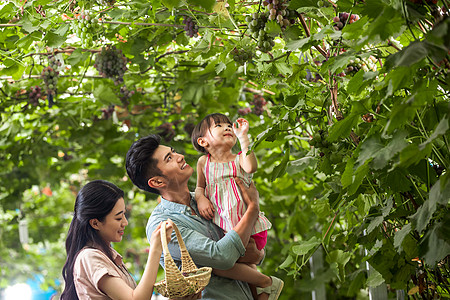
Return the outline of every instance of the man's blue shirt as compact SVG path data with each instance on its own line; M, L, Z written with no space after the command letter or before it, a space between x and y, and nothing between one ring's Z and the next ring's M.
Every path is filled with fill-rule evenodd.
M224 235L222 229L210 221L203 219L199 214L193 193L191 193L191 200L190 205L197 215L193 215L190 208L185 205L171 202L161 198L161 202L153 211L147 223L146 232L149 242L152 233L159 224L169 218L176 224L179 229L184 242L189 253L197 267L207 266L212 268L225 270L232 268L239 257L245 255L245 248L238 234L233 230ZM202 299L212 299L216 300L223 299L253 299L252 295L247 283L217 276L212 274L210 282L202 294ZM173 232L171 241L168 245L169 251L177 265L181 267L181 258L179 246L175 233ZM161 256L161 265L164 266L163 256Z

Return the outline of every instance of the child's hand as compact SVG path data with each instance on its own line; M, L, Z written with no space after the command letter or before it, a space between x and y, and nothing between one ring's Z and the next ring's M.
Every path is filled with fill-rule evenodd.
M238 118L234 124L233 122L233 130L238 139L240 140L244 137L247 137L247 134L249 130L249 123L246 119L242 118ZM236 124L237 122L237 126Z
M209 201L209 199L203 196L204 197L199 197L197 200L197 204L200 215L204 218L208 220L211 220L214 216L214 208L213 204Z

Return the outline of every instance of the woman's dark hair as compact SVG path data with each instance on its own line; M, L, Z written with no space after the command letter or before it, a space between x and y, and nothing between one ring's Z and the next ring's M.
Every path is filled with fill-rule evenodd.
M201 120L195 127L192 133L191 138L192 143L195 148L200 152L204 153L208 153L206 149L198 144L197 140L199 139L197 138L203 137L210 128L212 124L213 121L215 124L220 123L232 124L232 123L229 118L225 115L220 113L214 113L208 115Z
M80 250L86 246L93 246L97 247L109 257L113 261L110 245L99 236L98 231L91 227L89 221L94 218L103 223L106 216L112 211L118 200L124 196L124 192L112 183L102 180L96 180L88 183L82 187L77 196L74 207L74 215L67 235L66 244L67 259L62 271L62 273L65 283L65 287L61 297L62 300L67 300L78 299L74 283L73 271L75 260Z
M162 138L158 135L152 134L136 141L132 144L126 155L126 170L129 177L133 183L139 188L146 191L157 194L161 194L158 190L149 186L147 181L151 178L157 176L163 176L161 171L156 167L158 160L153 157L154 152L159 146Z

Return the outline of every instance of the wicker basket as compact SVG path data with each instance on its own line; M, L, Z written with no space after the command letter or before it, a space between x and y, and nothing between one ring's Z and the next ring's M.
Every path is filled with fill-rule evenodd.
M207 267L197 268L187 250L178 228L174 223L173 227L175 231L180 249L182 266L180 271L174 261L170 253L167 245L166 230L164 230L166 226L166 222L165 220L161 226L161 240L163 248L165 268L165 279L155 284L156 290L162 295L169 298L182 297L200 292L205 287L208 285L211 275L212 267Z

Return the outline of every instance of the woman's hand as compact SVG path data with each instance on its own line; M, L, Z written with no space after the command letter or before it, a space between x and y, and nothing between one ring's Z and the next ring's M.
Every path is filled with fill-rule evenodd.
M163 222L161 222L154 231L151 236L150 242L153 247L154 245L155 249L157 249L162 250L161 235L161 230L163 230L161 227ZM171 235L173 228L173 221L169 219L167 221L165 230L166 230L167 243L169 243L171 239Z

